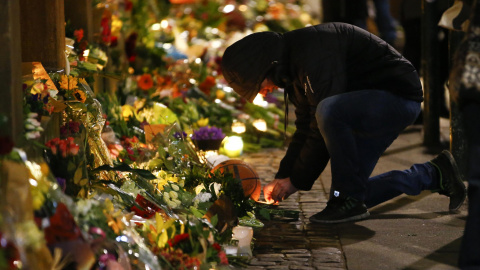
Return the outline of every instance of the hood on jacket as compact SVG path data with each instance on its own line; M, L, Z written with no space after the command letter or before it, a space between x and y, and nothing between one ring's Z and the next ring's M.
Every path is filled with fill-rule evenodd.
M251 34L236 42L226 49L222 58L221 66L223 75L229 85L233 88L235 92L249 101L251 103L261 89L260 88L263 81L266 77L271 68L277 64L281 60L283 44L283 38L282 34L271 32L261 32Z

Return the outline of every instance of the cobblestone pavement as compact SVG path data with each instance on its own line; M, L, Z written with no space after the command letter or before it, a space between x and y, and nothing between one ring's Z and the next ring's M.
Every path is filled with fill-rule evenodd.
M336 227L323 225L312 224L307 220L311 215L322 210L326 206L327 195L321 181L317 181L310 192L297 192L279 205L279 209L294 210L300 211L299 219L294 221L280 220L263 221L266 226L254 232L254 242L253 257L246 269L254 270L261 269L346 269L345 257L342 250ZM244 154L240 158L255 168L262 182L262 187L274 178L279 163L286 152L281 149L265 149L258 153Z

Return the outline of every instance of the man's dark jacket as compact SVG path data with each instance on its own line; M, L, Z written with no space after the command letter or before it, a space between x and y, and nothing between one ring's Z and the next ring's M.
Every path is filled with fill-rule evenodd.
M224 77L237 93L251 101L260 90L260 85L267 76L278 86L284 87L290 101L295 105L296 129L285 156L282 160L276 178L290 177L292 184L298 189L309 190L329 161L329 155L323 138L319 131L315 117L316 108L320 101L334 95L357 90L375 89L388 91L404 98L422 102L423 94L418 75L414 67L391 46L371 33L352 25L341 23L327 23L291 31L283 34L271 32L254 33L228 47L223 56L222 67Z

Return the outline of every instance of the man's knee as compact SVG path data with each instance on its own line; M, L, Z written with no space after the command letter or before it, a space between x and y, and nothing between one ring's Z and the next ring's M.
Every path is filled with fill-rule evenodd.
M322 130L324 127L329 125L334 118L336 108L335 103L333 97L330 97L323 100L317 105L316 112L315 116L317 121L318 127Z

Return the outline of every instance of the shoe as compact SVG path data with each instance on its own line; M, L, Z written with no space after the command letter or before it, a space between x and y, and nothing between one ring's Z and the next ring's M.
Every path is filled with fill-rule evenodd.
M440 189L437 193L450 197L449 210L452 211L457 211L461 206L466 198L467 192L466 188L463 182L456 163L454 158L450 152L445 149L443 152L429 162L438 169L440 176Z
M313 223L338 223L361 220L367 218L370 214L364 204L356 199L351 197L343 198L334 197L328 201L326 208L322 211L310 217L309 220Z

